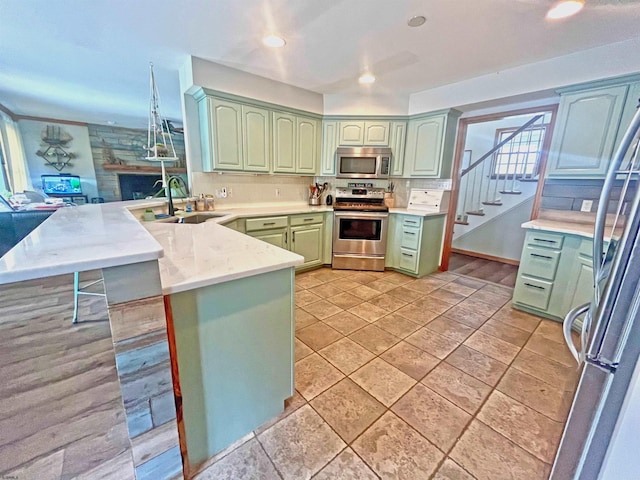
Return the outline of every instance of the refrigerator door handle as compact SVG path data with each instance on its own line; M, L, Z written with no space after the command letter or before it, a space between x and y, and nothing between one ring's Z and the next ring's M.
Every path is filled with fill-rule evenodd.
M585 355L585 345L583 337L585 337L584 328L587 318L583 324L583 332L581 336L581 340L580 353L576 348L571 335L573 325L579 316L589 311L591 304L590 302L583 305L578 306L569 311L563 322L563 332L566 343L573 356L578 364L579 365L584 361Z

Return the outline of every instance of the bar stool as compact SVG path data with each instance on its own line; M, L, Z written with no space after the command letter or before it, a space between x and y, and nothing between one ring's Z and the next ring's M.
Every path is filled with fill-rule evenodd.
M106 297L105 293L98 293L84 291L87 289L95 285L103 282L103 279L101 278L92 282L88 284L83 287L80 287L80 277L79 272L74 272L74 310L73 319L72 323L78 323L78 303L80 295L88 295Z

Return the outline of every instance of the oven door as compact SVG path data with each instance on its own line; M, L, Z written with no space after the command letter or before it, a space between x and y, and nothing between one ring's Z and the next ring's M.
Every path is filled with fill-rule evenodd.
M384 212L334 211L333 249L334 254L374 255L384 256L386 251L387 231L388 213Z

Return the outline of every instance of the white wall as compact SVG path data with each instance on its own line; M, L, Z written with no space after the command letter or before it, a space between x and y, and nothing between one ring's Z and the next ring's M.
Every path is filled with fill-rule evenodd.
M290 107L321 114L323 110L323 98L321 94L231 68L195 57L191 57L191 73L181 72L180 78L181 82L181 92L187 92L192 86L183 83L191 81L193 85L208 88Z
M324 96L324 115L406 115L408 111L409 101L409 95L368 95L364 94L360 95L348 95L328 94Z
M41 174L71 174L80 176L83 193L90 199L98 196L95 171L87 126L65 124L27 120L20 120L18 123L24 146L25 154L33 187L37 190L41 190ZM71 162L72 166L66 167L60 172L53 167L46 165L45 159L35 154L38 150L42 151L48 147L42 140L42 131L48 125L54 125L59 127L73 138L64 149L74 154L74 158Z
M632 39L550 59L545 61L529 64L412 94L409 101L409 114L425 112L454 107L464 110L472 109L463 107L482 108L483 103L503 99L505 104L525 101L535 97L534 93L539 91L538 97L551 94L554 89L564 86L600 79L635 73L639 71L640 36Z

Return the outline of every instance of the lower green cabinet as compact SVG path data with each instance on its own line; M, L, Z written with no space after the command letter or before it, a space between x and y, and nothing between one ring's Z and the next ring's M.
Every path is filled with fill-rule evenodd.
M246 220L246 233L253 237L284 249L289 250L304 257L304 263L296 268L299 270L324 264L324 233L325 213L319 212L315 213L286 216L251 218Z
M445 215L423 217L418 215L391 214L390 216L385 266L416 277L421 277L435 271L439 267Z
M513 297L513 307L557 320L562 320L573 307L589 302L593 295L593 279L592 240L578 235L529 230L526 236Z

